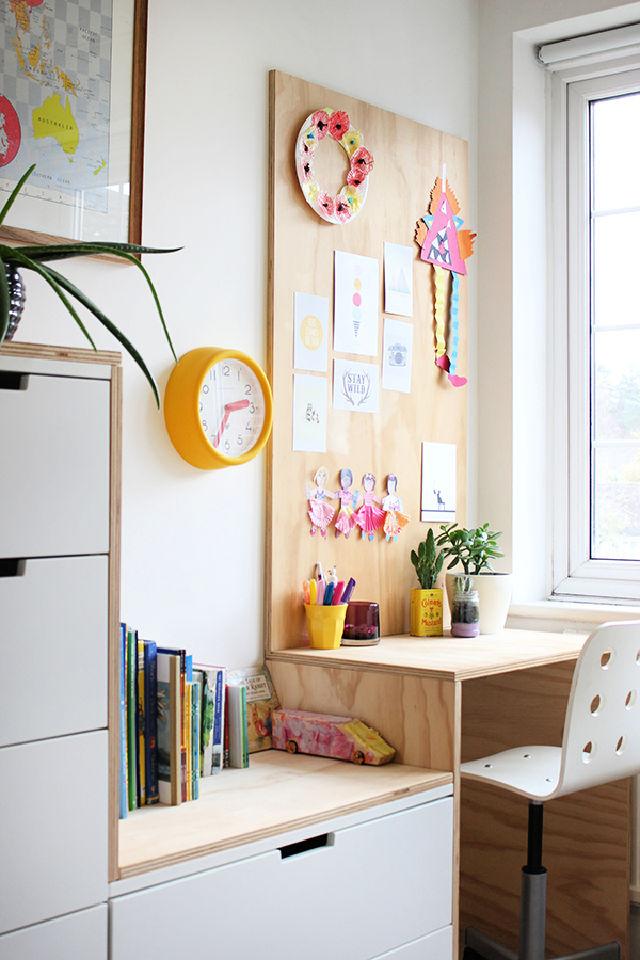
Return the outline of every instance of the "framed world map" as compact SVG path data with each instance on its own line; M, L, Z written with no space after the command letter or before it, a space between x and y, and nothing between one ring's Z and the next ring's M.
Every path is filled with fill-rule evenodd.
M3 8L0 23L0 47L2 86L0 93L0 203L32 163L36 167L0 232L8 239L33 241L61 239L140 242L141 222L147 0L0 0Z

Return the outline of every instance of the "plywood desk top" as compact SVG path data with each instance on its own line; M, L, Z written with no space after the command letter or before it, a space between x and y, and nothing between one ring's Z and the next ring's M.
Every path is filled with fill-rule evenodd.
M324 758L289 754L275 750L253 755L248 770L227 769L221 774L201 781L199 800L175 806L151 806L142 808L119 822L119 874L122 878L296 829L324 820L427 791L454 782L452 773L393 763L380 767L360 766Z
M323 651L304 648L275 652L270 655L270 659L282 659L302 663L318 663L329 666L411 673L453 680L463 680L537 667L556 662L576 660L588 636L588 633L557 633L528 630L506 629L499 634L468 639L446 637L436 638L415 638L407 635L382 638L380 645L365 647L343 647L334 651Z

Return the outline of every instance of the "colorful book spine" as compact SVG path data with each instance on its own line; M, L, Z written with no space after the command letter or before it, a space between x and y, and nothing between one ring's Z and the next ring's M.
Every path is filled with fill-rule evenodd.
M193 799L192 794L192 705L193 659L191 655L185 655L185 679L184 724L186 731L186 798L188 801Z
M127 718L126 703L127 699L126 684L126 669L127 631L126 624L120 623L119 668L119 693L120 697L119 712L119 818L126 818L128 813L127 761Z
M247 711L247 687L242 684L241 691L241 726L242 748L242 768L249 768L249 758L250 754L249 747L248 722Z
M181 801L186 803L187 795L187 779L186 775L187 767L187 717L185 711L186 677L186 651L179 648L162 648L158 647L158 652L170 653L178 656L180 664L180 702L181 706L179 732L180 730L180 754L181 762L180 767Z
M200 762L200 718L201 688L199 683L195 681L191 684L192 702L192 799L199 799Z
M137 705L136 682L136 665L137 661L134 630L127 628L127 653L126 660L127 682L127 771L128 793L128 808L131 812L137 808Z
M146 804L154 804L158 802L158 768L157 745L157 645L150 641L144 641L144 648L145 666L144 671L145 689L145 757L146 791Z
M179 804L181 800L181 750L180 746L181 714L181 704L180 687L181 681L180 658L178 653L157 650L157 692L158 714L157 742L159 801L165 804Z
M225 745L225 706L226 694L225 671L221 668L217 668L215 675L213 732L212 745L211 772L218 773L222 771L224 765Z
M146 805L146 755L145 732L145 645L143 640L137 639L136 643L137 651L137 706L138 728L138 762L137 777L138 807Z

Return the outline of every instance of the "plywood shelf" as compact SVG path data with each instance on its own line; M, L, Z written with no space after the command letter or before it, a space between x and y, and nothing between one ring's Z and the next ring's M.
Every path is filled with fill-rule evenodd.
M152 806L141 809L119 823L118 851L119 877L125 878L184 860L252 842L397 799L417 794L452 782L452 774L393 763L380 767L359 766L317 757L293 756L277 750L253 755L249 770L226 770L220 775L201 781L201 799L177 806Z
M457 681L533 668L545 664L575 660L587 638L588 633L558 633L528 630L505 629L499 634L468 639L447 636L438 638L417 638L406 635L384 637L378 646L360 647L343 647L334 651L313 650L308 648L295 648L271 653L269 660L281 660L309 665L318 664L333 668L385 671L406 674L413 674Z

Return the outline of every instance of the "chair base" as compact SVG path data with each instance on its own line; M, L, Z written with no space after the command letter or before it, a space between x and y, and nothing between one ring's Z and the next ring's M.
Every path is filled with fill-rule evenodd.
M465 932L465 945L463 955L463 960L519 960L517 953L494 941L483 933L472 928L468 928ZM621 949L619 943L613 942L606 945L592 948L569 955L557 958L555 960L621 960Z

